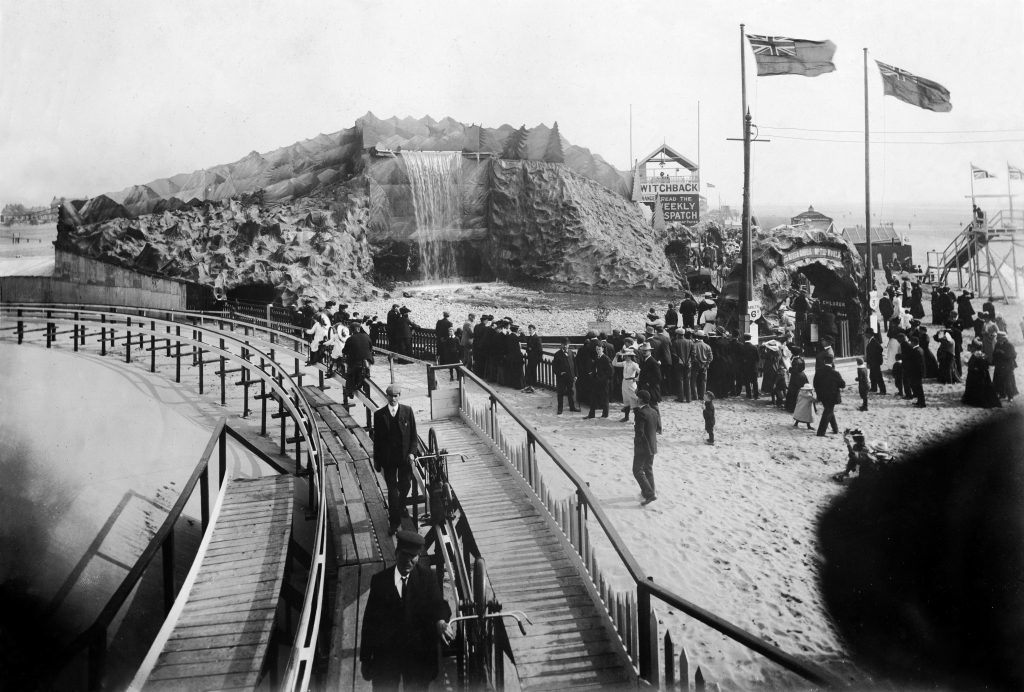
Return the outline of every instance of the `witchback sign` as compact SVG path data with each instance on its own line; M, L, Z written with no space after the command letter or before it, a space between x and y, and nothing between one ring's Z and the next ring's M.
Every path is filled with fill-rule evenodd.
M660 203L665 222L680 222L687 225L699 223L699 182L695 180L691 181L660 181L656 178L639 184L640 200L653 209L657 199Z

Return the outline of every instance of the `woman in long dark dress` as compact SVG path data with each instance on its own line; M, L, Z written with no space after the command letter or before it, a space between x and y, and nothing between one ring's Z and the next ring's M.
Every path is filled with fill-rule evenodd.
M938 377L939 369L938 361L935 355L930 348L930 342L926 328L922 326L919 331L920 338L920 342L924 357L925 367L924 378L934 378Z
M923 295L923 290L919 282L915 282L910 297L910 308L912 317L916 319L922 319L925 315L922 301Z
M949 384L961 382L956 366L955 346L953 337L946 330L941 330L933 338L939 345L937 349L938 371L938 383Z
M1009 342L1004 331L999 331L993 351L992 361L995 368L993 376L993 385L997 396L1011 401L1018 393L1014 375L1014 371L1016 367L1016 354L1014 346Z
M985 408L1002 407L989 374L989 363L984 354L980 339L975 339L969 347L971 355L967 365L967 372L965 388L962 398L962 403L966 405Z
M785 408L790 413L794 412L799 394L800 389L809 381L805 372L805 362L802 356L802 349L796 346L791 346L790 348L792 355L791 363L789 371L791 376L788 387L785 402Z

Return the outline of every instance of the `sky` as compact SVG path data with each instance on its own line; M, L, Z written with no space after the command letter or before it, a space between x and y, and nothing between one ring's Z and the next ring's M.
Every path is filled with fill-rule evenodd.
M739 205L742 187L742 144L726 138L741 136L740 31L835 42L835 72L812 78L793 76L756 77L752 56L746 45L748 105L763 143L753 144L752 204L855 204L864 200L864 47L869 56L938 82L950 90L954 110L936 114L882 95L882 82L872 60L868 74L872 209L895 203L960 205L971 190L970 163L999 176L975 184L977 194L1007 193L1006 162L1024 168L1024 7L1020 0L910 0L723 2L529 0L472 2L311 0L293 1L0 0L0 202L47 203L52 196L86 197L216 165L346 128L369 110L380 117L428 115L493 126L558 122L563 138L591 149L622 170L664 142L701 164L703 182L715 185L708 198Z

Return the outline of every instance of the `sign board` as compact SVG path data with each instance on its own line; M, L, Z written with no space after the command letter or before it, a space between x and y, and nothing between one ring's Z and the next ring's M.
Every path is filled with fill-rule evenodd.
M762 311L760 306L749 305L748 308L748 317L751 322L758 320L762 315Z
M869 296L869 304L870 308L874 311L878 311L878 302L879 304L878 291L876 290L871 290Z
M606 334L611 334L612 330L611 321L588 321L588 331L593 331L599 334L603 332Z
M699 182L695 180L658 182L656 178L639 184L640 201L654 209L656 199L660 200L664 221L669 222L679 222L684 224L691 225L699 222L700 199L699 194Z
M783 264L787 266L795 264L807 265L815 262L819 262L826 265L838 266L842 260L841 252L837 249L833 248L818 246L805 246L786 253L783 258Z

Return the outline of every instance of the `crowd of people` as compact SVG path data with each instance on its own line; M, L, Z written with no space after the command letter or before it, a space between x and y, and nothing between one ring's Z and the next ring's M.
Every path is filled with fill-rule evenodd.
M668 303L663 313L653 306L643 318L643 330L612 329L608 332L590 331L579 346L564 338L549 361L556 391L556 416L566 411L584 413L586 419L609 418L613 406L623 414L618 420L650 428L652 415L636 416L645 407L658 414L654 434L660 434L660 403L669 397L681 402L701 401L705 408L707 444L714 444L714 400L742 396L791 413L796 428L803 424L821 436L840 432L834 413L848 384L835 368L834 334L824 333L813 345L789 327L772 329L760 343L718 324L715 295L707 293L699 298L688 292L680 303ZM962 402L968 406L997 407L1017 396L1015 377L1016 354L991 298L976 312L969 290L956 297L946 285L931 286L932 332L925 324L924 290L920 282L894 277L878 303L879 330L865 329L864 357L857 360L855 382L860 411L868 410L871 396L896 395L923 409L928 405L923 383L964 384ZM440 364L464 364L485 382L529 392L534 391L544 358L543 338L532 323L524 329L511 317L470 313L459 327L446 310L434 326L434 354ZM349 392L359 389L373 362L373 343L379 343L382 331L393 351L410 355L415 325L409 308L394 304L384 320L347 312L348 306L329 300L321 310L309 309L304 331L310 340L310 363L325 362L329 372L344 374ZM813 381L808 377L803 343L815 349Z

